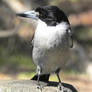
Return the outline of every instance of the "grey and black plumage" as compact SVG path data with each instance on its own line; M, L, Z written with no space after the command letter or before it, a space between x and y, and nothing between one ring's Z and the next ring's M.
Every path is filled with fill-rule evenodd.
M70 49L73 45L72 34L70 26L70 24L67 17L62 10L55 6L42 6L37 8L33 11L30 11L17 14L18 15L22 17L26 17L35 19L36 20L38 24L36 29L35 32L33 39L33 48L32 55L33 61L37 68L37 76L36 74L33 78L33 80L44 81L48 81L49 77L50 74L55 72L56 73L60 83L60 79L58 74L61 69L65 67L65 66L68 62L68 60L70 56Z

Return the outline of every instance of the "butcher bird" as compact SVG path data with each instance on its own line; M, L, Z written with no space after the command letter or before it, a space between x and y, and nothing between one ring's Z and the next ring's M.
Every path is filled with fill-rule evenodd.
M41 81L48 82L50 74L54 73L56 74L59 81L59 84L62 85L62 83L60 79L59 74L60 70L62 70L67 64L69 60L71 48L73 47L73 39L70 24L67 17L63 11L56 6L42 6L35 9L36 10L22 12L17 14L18 16L27 18L31 18L37 22L37 25L32 41L33 48L32 53L32 57L33 61L36 66L37 70L37 74L31 79L33 80L37 80L38 84L39 85L40 85L39 81Z

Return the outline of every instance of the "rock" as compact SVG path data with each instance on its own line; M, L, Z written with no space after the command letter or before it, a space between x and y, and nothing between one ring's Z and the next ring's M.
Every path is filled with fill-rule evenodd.
M62 85L61 88L63 90L59 90L58 87L58 82L51 82L47 83L41 82L40 83L42 87L42 90L38 89L37 86L37 81L27 80L10 80L6 81L2 80L0 82L0 92L79 92L71 85L66 83L62 83L63 87Z

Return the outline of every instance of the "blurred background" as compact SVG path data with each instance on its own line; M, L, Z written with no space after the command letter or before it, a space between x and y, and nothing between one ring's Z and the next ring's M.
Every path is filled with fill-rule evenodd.
M60 72L61 81L69 83L76 87L79 92L92 92L92 0L0 0L0 79L2 80L6 80L15 79L13 80L20 79L31 79L34 74L35 74L36 68L33 63L32 60L31 56L32 52L32 47L31 43L32 37L34 33L36 26L35 22L33 20L29 19L20 18L16 16L16 13L28 10L30 10L34 9L39 6L50 5L55 5L62 9L65 12L69 19L71 26L73 34L74 42L74 46L72 50L70 59L68 64L63 71ZM50 78L51 81L57 81L57 77L53 74Z

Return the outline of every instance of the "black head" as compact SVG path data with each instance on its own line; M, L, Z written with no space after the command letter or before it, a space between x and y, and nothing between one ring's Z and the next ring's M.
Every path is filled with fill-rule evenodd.
M58 7L54 6L41 6L43 7L39 7L32 11L27 11L19 13L17 13L18 16L27 18L31 18L36 20L40 19L45 22L48 26L54 26L62 22L65 22L69 24L68 18L67 17L62 10L61 11Z
M38 17L48 25L50 26L54 26L58 24L58 23L65 22L69 24L68 18L67 17L62 10L61 11L58 7L54 6L44 6L36 8L36 10L34 11L39 12L39 16Z

